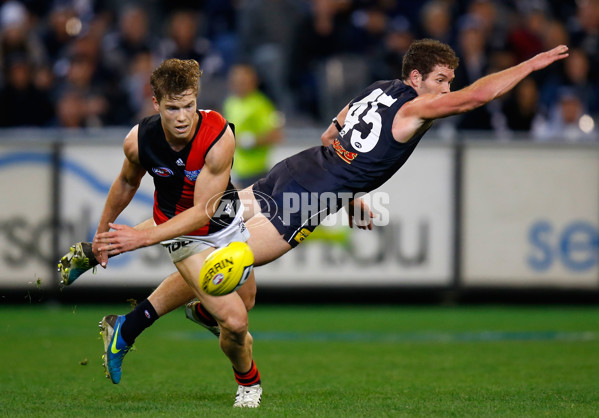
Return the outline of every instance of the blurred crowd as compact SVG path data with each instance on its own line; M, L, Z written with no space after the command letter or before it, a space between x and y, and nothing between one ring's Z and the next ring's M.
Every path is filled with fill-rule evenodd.
M491 131L505 135L521 132L540 140L562 139L576 142L596 139L595 121L599 115L599 0L436 0L420 1L394 0L171 0L10 0L0 2L0 127L28 126L87 127L132 125L153 112L148 75L165 58L197 59L204 72L198 106L220 110L230 93L229 74L237 64L249 65L256 71L260 91L269 98L291 126L319 125L330 120L358 91L377 79L399 78L403 54L414 39L429 37L451 44L461 59L452 88L456 90L491 72L501 70L559 44L568 44L571 57L523 81L507 96L473 112L446 120L441 125L456 131Z

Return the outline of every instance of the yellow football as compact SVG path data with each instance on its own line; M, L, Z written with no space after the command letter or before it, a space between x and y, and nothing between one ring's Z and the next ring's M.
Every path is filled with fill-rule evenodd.
M216 250L208 256L201 270L199 277L199 284L201 289L206 293L215 296L226 295L236 290L243 285L249 277L253 267L254 259L253 254L248 244L244 242L232 242L226 246Z

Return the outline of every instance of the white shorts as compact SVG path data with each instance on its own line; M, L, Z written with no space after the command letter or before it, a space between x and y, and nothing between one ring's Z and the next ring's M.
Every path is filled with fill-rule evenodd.
M201 252L211 247L218 248L225 246L234 241L246 242L249 238L250 234L242 219L243 207L241 207L231 224L225 228L215 233L204 236L193 236L185 235L173 239L160 242L168 252L174 264L190 256Z

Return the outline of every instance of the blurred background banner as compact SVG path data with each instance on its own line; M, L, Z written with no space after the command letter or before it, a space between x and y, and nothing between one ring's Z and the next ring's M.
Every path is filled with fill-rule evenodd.
M433 137L419 148L401 172L380 188L363 197L376 213L374 231L349 229L344 209L329 218L295 250L274 262L257 270L257 282L264 287L398 287L462 289L485 287L518 288L599 289L599 146L588 144L548 144L497 142L478 139L461 142L443 141ZM0 147L1 199L0 206L0 288L56 287L55 263L73 242L91 241L110 186L123 161L121 138L125 132L115 131L102 140L71 138L59 141L60 133L46 141L24 140L18 147L13 140L4 140ZM86 274L75 286L83 288L112 287L153 287L174 270L162 247L155 246L111 259L108 269ZM139 192L116 222L132 226L151 217L153 200L151 178L145 175ZM272 151L273 163L313 144L313 131L294 131L295 142L304 146L283 145Z
M464 159L463 210L463 228L461 234L463 245L463 279L465 285L578 287L598 289L599 281L599 150L595 147L568 147L560 145L540 147L520 144L504 147L472 145L466 148Z
M39 279L47 278L51 275L47 267L53 255L52 237L53 233L52 218L52 178L53 174L51 145L41 144L37 146L10 145L0 144L0 197L0 286L5 287L24 288L36 283Z

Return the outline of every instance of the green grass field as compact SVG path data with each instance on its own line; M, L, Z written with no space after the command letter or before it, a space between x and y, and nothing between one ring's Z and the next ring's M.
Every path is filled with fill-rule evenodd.
M232 405L236 388L231 368L212 335L185 319L182 309L164 317L137 339L136 348L125 359L121 384L113 385L104 377L100 359L102 348L97 322L104 314L128 312L128 305L51 307L30 305L10 306L0 306L0 416L238 416L242 415L328 417L433 416L584 417L599 416L599 307L513 307L473 306L451 307L319 307L258 306L250 315L250 326L255 338L254 355L262 375L264 391L260 410L233 410Z

